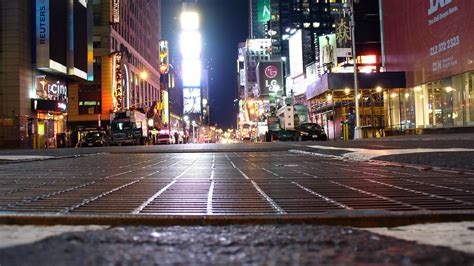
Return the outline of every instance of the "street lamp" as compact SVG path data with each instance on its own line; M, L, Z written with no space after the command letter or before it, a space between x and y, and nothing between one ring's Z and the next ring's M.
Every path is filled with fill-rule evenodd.
M358 139L362 137L362 134L360 126L359 107L359 98L360 100L359 92L358 71L357 56L356 52L355 31L354 3L359 3L359 0L348 0L344 5L344 9L349 15L351 20L350 23L351 34L352 48L352 52L354 71L354 91L355 113L355 124L354 139Z
M142 71L140 74L140 78L143 80L147 80L148 78L148 73L146 71Z

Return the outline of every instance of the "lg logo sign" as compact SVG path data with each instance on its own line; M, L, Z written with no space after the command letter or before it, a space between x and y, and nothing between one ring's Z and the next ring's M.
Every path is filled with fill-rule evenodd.
M442 8L446 6L451 3L452 3L453 0L430 0L430 7L428 11L428 15L432 15L433 13L437 12L439 8Z
M278 70L276 66L272 65L268 66L267 66L264 71L266 77L271 79L275 78L278 74Z

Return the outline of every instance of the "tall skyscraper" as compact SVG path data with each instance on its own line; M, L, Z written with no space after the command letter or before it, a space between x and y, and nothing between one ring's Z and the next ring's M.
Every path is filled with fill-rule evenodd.
M268 28L269 24L268 23L270 19L270 0L249 0L249 28L250 38L255 39L259 39L268 37Z
M160 30L160 8L161 2L157 0L136 0L134 1L94 1L94 34L93 38L94 54L94 64L95 82L82 83L78 88L71 89L70 93L71 97L69 117L70 126L76 133L84 129L102 127L108 124L110 120L110 113L119 110L127 110L139 108L145 110L152 107L160 98L159 50Z
M71 107L69 90L77 87L79 83L93 80L92 61L93 57L92 44L92 1L68 0L57 1L49 0L0 0L1 24L0 33L0 147L49 148L66 146L68 138L67 123Z
M289 36L293 34L298 30L302 30L303 59L303 63L306 65L318 59L318 36L335 32L335 18L340 10L343 0L319 1L302 0L298 1L270 0L271 18L269 24L270 37L272 38L272 52L275 57L289 57ZM289 64L287 64L287 72L288 68Z

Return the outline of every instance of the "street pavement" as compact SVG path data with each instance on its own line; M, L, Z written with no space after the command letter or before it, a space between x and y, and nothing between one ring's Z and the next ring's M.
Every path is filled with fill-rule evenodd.
M152 262L164 264L221 264L225 263L268 264L337 264L472 265L472 225L462 224L460 231L451 224L438 224L448 232L437 244L450 241L456 232L459 242L446 248L426 246L415 238L413 243L375 234L384 234L406 239L406 233L417 229L388 230L383 228L421 223L473 221L474 213L474 166L473 161L474 137L468 134L461 136L352 141L252 143L226 145L202 144L63 149L51 150L0 150L0 224L64 224L77 225L98 224L115 226L106 230L67 233L33 243L0 250L0 264L10 265L47 264L47 258L54 258L55 264L148 264ZM378 231L361 231L355 228L326 226L322 224L364 227L379 227ZM155 227L116 227L121 224L150 225ZM420 232L418 239L427 238Z
M105 230L67 233L31 244L13 247L0 250L0 264L5 265L221 265L225 264L232 265L474 265L474 254L469 254L444 247L418 244L414 242L401 240L347 227L303 225L268 225L234 226L220 226L126 227L115 227Z

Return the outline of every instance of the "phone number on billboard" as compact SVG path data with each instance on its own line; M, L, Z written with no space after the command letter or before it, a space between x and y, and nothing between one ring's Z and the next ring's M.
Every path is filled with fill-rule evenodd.
M440 43L430 48L430 56L433 56L439 54L457 46L460 44L460 39L459 35Z

